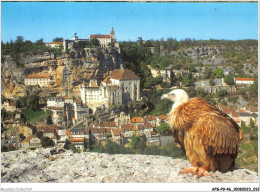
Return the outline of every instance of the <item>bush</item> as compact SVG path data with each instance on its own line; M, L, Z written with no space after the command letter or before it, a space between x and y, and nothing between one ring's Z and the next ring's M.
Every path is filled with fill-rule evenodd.
M160 155L164 156L168 156L174 158L185 158L185 155L181 148L176 146L176 144L173 140L172 142L168 143L164 146L161 147L161 150Z
M45 147L50 147L54 146L54 141L48 137L43 137L41 140L42 147L47 148Z
M159 124L161 125L155 130L159 133L161 134L159 135L169 135L173 132L172 131L168 124L164 123Z

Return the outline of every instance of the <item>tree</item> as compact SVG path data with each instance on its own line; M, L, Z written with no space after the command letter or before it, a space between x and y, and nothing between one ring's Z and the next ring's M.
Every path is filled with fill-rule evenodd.
M140 138L138 136L134 135L133 135L130 140L131 140L130 145L132 149L137 149L138 143L140 142Z
M64 149L67 149L68 150L71 143L70 143L68 139L65 140Z
M219 97L223 97L227 95L229 93L224 89L219 91L218 90L217 95Z
M251 117L250 119L250 127L254 128L255 124L255 123Z
M216 78L222 78L223 76L223 69L219 68L218 68L214 71Z
M24 37L22 36L17 36L17 38L15 42L16 43L23 43L24 41Z
M214 86L215 85L214 80L210 78L209 81L210 86Z
M159 124L161 125L155 130L159 133L161 134L159 135L168 135L172 133L172 131L168 124L164 123Z
M229 85L234 85L235 84L233 76L230 74L226 75L224 78L224 82Z
M258 94L258 81L256 78L254 82L251 86L250 84L249 91L249 93L253 96L257 96Z
M63 42L63 38L61 37L57 37L52 40L54 42Z
M28 98L27 103L28 101L28 108L34 110L32 111L39 110L40 109L39 100L39 96L35 95L29 95Z
M92 46L97 46L95 47L100 46L100 43L98 39L96 38L92 38L90 41L90 44L91 42Z
M54 141L48 137L43 137L41 140L42 147L47 148L45 147L50 147L54 146Z

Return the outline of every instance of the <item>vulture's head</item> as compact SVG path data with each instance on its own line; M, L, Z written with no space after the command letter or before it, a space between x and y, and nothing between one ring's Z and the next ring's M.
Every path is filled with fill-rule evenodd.
M172 91L167 94L162 95L161 99L167 99L173 102L177 105L177 104L181 104L187 102L189 99L189 97L187 93L182 89L176 89Z

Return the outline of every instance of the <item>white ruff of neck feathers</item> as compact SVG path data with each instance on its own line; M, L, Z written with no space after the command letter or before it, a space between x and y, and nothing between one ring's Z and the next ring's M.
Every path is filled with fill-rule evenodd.
M187 94L183 94L185 95L181 95L175 102L172 106L172 108L170 112L169 119L168 118L170 126L173 127L174 127L174 123L175 121L177 108L181 105L185 103L189 100L189 98Z

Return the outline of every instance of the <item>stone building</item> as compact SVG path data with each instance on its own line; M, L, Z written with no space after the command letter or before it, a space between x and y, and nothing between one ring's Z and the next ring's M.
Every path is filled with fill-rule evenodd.
M121 69L117 69L112 72L112 73L111 77L107 77L99 86L90 82L89 85L85 86L81 86L81 98L84 104L87 104L93 102L101 102L105 103L109 105L120 104L124 104L130 101L138 101L140 98L140 79L134 72L130 70Z
M100 41L99 42L101 47L108 47L110 43L115 43L115 33L113 29L113 27L109 35L102 35L96 34L98 35L91 34L89 38L90 39L79 39L77 35L76 37L76 33L72 38L72 40L64 40L63 43L63 51L70 50L74 49L75 50L79 49L80 45L79 47L80 42L87 42L94 38L95 38Z
M32 135L28 137L21 142L21 145L22 149L26 149L31 148L29 149L34 148L38 148L42 146L41 144L41 140L35 135Z
M55 48L61 48L63 46L63 42L52 42L50 43L45 43L46 47Z
M24 80L25 85L39 85L40 87L44 86L48 86L50 81L50 79L49 75L36 74L33 74L26 76Z
M94 34L90 35L90 36L89 40L96 38L98 41L99 39L100 46L102 47L106 47L111 43L115 42L115 33L113 29L113 26L111 31L110 34L111 35L92 35Z

